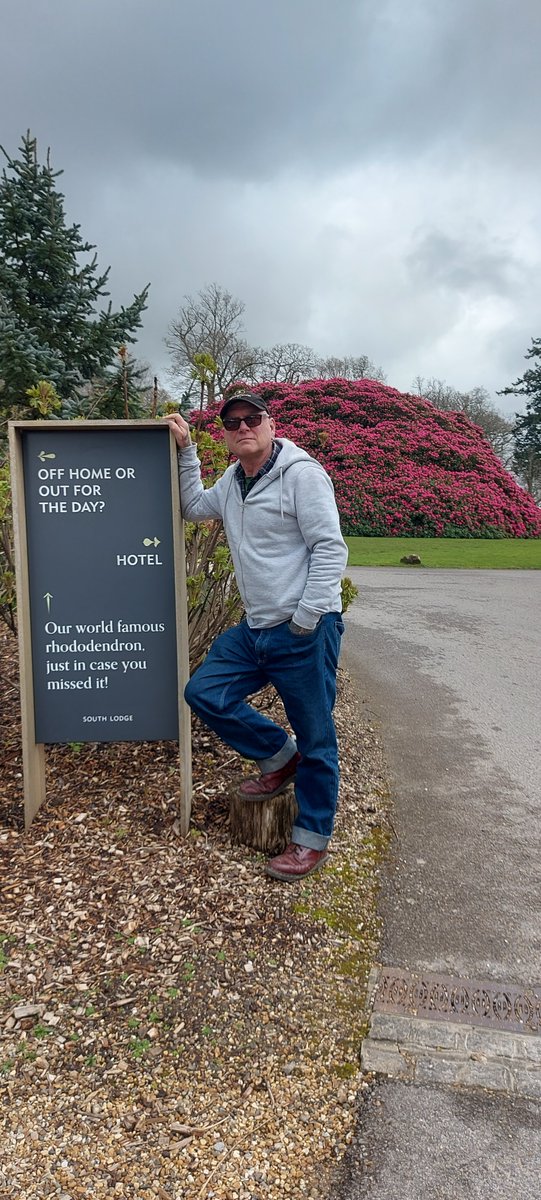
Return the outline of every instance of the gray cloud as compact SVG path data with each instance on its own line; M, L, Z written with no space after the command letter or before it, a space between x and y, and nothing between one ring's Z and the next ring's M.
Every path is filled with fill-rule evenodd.
M512 158L531 158L530 136L537 134L541 93L537 56L541 26L541 9L536 0L517 0L512 10L507 0L411 0L406 6L399 0L274 0L272 6L263 0L153 0L4 0L3 109L12 139L28 123L81 160L120 163L135 156L189 166L197 172L221 177L268 178L292 163L317 170L387 154L421 152L445 138L453 155L464 153L466 143L486 156L504 144Z
M413 283L427 282L462 292L479 292L487 294L509 295L523 276L523 265L517 261L513 248L495 239L491 239L487 229L481 226L468 231L462 239L437 229L421 232L417 235L415 249L411 251L406 260L411 270Z
M366 353L387 371L389 382L407 388L416 374L441 376L457 386L501 387L522 372L524 350L539 330L538 276L541 263L540 166L536 151L541 107L541 75L537 61L541 30L541 6L534 0L388 0L130 0L3 0L0 54L0 140L12 154L27 126L38 136L41 153L51 144L54 165L62 167L68 214L97 245L101 266L111 264L112 301L123 304L150 279L152 288L139 350L162 373L168 361L162 338L184 295L215 279L246 301L246 332L254 343L300 340L325 353Z

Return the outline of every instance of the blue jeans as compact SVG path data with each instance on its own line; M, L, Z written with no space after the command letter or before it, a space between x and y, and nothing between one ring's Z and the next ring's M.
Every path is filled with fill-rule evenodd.
M239 754L255 761L262 772L271 772L283 766L298 749L302 757L297 769L295 788L298 813L292 835L293 842L318 850L325 848L331 836L338 795L338 755L336 735L332 714L336 695L336 675L343 624L341 614L333 612L323 615L315 631L302 637L292 633L287 622L265 629L251 629L245 621L220 635L184 690L186 700L199 717ZM246 702L246 697L254 694L271 682L281 698L296 739L296 744L283 729Z

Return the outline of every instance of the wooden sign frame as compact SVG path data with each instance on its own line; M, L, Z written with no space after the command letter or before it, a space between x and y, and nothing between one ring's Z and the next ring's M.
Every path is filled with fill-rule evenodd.
M104 420L98 421L14 421L8 422L9 436L17 598L17 613L21 702L25 829L28 829L46 796L45 745L36 742L33 665L26 502L23 454L24 433L31 430L43 430L49 434L66 430L84 435L87 430L161 430L163 435L163 425L159 421ZM190 710L184 699L184 689L189 677L189 653L184 522L181 514L176 443L171 433L169 437L171 488L171 504L174 574L176 646L177 652L179 771L179 807L178 816L181 835L186 836L189 829L192 794L192 762Z

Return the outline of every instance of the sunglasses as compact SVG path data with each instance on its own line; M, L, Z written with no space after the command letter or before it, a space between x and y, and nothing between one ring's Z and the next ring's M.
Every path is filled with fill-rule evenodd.
M228 431L238 431L242 422L249 428L254 428L259 426L264 416L269 414L257 413L241 417L223 417L222 420L223 427Z

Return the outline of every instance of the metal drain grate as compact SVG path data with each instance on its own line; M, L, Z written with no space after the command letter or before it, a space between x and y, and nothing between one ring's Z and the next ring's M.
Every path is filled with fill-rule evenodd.
M541 1035L541 986L527 988L495 982L451 977L427 973L415 974L403 969L382 967L379 971L372 1011L487 1027L505 1032Z

